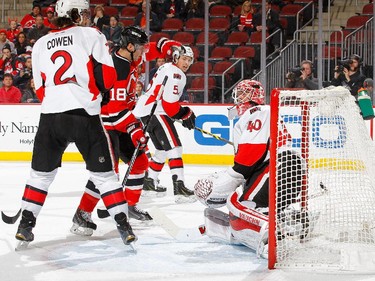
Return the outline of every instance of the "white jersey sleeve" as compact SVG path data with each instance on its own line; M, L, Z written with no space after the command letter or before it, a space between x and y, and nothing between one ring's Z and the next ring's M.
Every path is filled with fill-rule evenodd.
M170 118L177 114L181 107L179 101L186 83L186 77L182 70L181 70L172 63L167 63L159 67L158 71L155 73L154 77L151 81L146 92L138 101L133 113L137 118L143 117L149 115L152 107L157 97L160 88L165 77L168 76L168 79L161 97L157 103L155 114L162 115L168 115Z
M113 64L112 58L109 52L105 36L94 28L76 26L47 34L38 40L34 46L32 54L33 73L35 86L39 97L42 96L42 113L54 113L63 112L75 109L85 109L88 114L92 115L96 115L100 113L101 91L109 90L113 85L116 79L116 73Z

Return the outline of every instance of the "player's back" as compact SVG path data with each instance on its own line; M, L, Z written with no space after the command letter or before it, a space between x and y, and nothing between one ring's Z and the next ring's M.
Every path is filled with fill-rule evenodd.
M113 63L110 55L105 48L105 37L95 29L87 27L79 27L75 26L48 34L39 39L34 46L32 54L33 72L36 89L44 87L44 98L42 104L42 113L52 113L68 111L74 109L83 108L91 115L95 115L100 113L100 108L101 96L95 80L97 71L94 65L94 60L113 68Z

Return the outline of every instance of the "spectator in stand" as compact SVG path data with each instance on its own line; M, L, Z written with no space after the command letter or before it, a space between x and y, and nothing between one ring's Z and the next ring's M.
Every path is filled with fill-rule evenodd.
M144 90L144 85L141 81L137 81L135 89L135 92L137 100L139 100L137 99L145 93Z
M180 18L182 11L183 13L185 2L184 4L184 0L165 0L162 7L163 7L163 11L162 11L165 16L165 18Z
M281 26L279 18L279 13L273 9L272 8L272 1L268 0L266 4L266 29L270 35L271 34L282 27ZM254 30L259 32L263 30L262 21L262 9L259 9L258 13L254 14L253 20ZM271 42L272 49L276 49L280 48L281 42L281 33L278 33L272 37Z
M357 100L358 96L358 91L362 86L366 78L362 73L361 68L361 64L362 60L359 55L353 54L346 60L341 61L340 65L336 65L335 70L334 77L331 81L331 85L336 86L342 86L350 90L351 93Z
M25 88L20 92L22 92L21 103L40 103L40 101L38 97L37 96L34 81L32 77L28 82Z
M33 3L33 5L39 5L43 7L47 7L51 5L56 3L58 1L56 0L34 0Z
M146 27L146 15L147 1L145 0L142 3L142 10L141 12L137 14L135 21L135 25L139 26L143 29L147 28ZM150 23L149 21L150 27L150 31L155 32L159 32L161 29L161 25L158 17L157 14L150 9Z
M202 0L188 0L185 6L185 8L183 12L181 14L181 18L187 19L194 18L203 18L205 13L204 11L205 7L204 1Z
M254 30L253 21L253 16L256 11L254 7L251 5L251 1L247 1L249 0L243 2L241 12L239 18L238 30L242 32L243 31L245 31L250 35L253 30Z
M48 28L53 29L57 29L57 28L54 23L55 19L55 14L54 7L51 6L46 9L46 15L47 15L44 19L44 25Z
M110 23L110 18L109 16L105 14L105 10L103 6L104 5L96 5L94 9L94 14L91 20L94 27L95 25L101 32L102 30L103 25L109 25Z
M374 94L373 79L371 78L366 78L363 83L363 88L367 89L368 93L371 98L373 106L374 104L375 106L375 98Z
M15 43L16 39L16 36L22 31L22 27L18 24L17 19L9 19L9 27L6 34L7 38L10 42Z
M143 1L144 0L129 0L129 4L130 6L134 6L141 7L141 5Z
M109 26L103 24L102 31L106 38L110 48L111 48L115 45L120 43L122 27L119 22L119 17L116 15L112 15L110 18L109 22Z
M30 55L25 55L27 56L20 56L19 59L22 63L22 59L24 61L23 66L23 67L19 72L14 78L14 85L20 89L21 90L22 90L26 87L28 83L32 78L32 60Z
M145 83L145 65L144 63L140 63L137 68L137 81L139 81L143 83L144 85Z
M287 82L285 86L287 88L301 88L309 90L315 90L319 89L318 84L318 79L313 77L313 63L309 60L303 60L300 65L299 67L295 68L288 72L286 76Z
M20 103L22 94L20 90L17 87L13 86L13 77L10 73L5 73L3 79L3 84L1 89L0 87L0 103Z
M5 29L0 29L0 47L2 50L4 46L7 45L9 46L12 53L15 53L15 48L14 43L7 39L7 37L6 33L7 33Z
M150 82L156 72L160 66L166 63L166 59L161 57L157 58L156 57L155 63L155 67L150 70L149 75L149 80Z
M38 39L47 34L50 30L50 28L46 27L44 24L44 19L42 15L37 15L35 18L35 27L31 28L28 33L27 36L28 40L32 47Z
M18 55L26 54L27 53L31 53L32 49L31 45L29 44L25 34L24 32L20 32L16 37L15 48L15 53Z
M24 16L20 23L20 24L22 27L24 32L27 34L30 28L31 29L35 24L35 22L36 16L41 14L41 6L38 4L33 4L32 11L31 13Z
M14 76L18 75L19 71L23 68L23 65L21 61L19 61L17 55L16 55L12 53L8 44L7 44L2 48L2 52L3 56L0 60L0 75L3 79L3 75L8 73Z

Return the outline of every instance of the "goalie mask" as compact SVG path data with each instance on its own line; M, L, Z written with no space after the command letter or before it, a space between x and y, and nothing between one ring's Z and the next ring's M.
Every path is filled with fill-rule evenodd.
M253 104L260 105L264 105L265 101L265 96L264 89L262 85L259 81L253 80L243 80L237 84L237 86L233 89L232 96L234 102L234 106L228 109L229 111L228 115L229 119L233 119L237 116L241 116L247 109L253 106Z
M87 0L57 0L55 9L58 17L60 17L71 18L76 24L80 16L80 22L78 23L82 23L83 17L85 17L90 18L90 14L89 1Z

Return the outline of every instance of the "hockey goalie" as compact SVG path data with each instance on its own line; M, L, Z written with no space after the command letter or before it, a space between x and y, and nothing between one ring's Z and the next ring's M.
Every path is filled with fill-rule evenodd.
M235 148L234 165L223 172L216 173L198 181L195 185L195 193L200 202L207 206L205 213L206 234L212 238L245 245L254 250L258 256L267 258L268 246L268 215L269 171L270 119L270 105L265 105L264 94L264 88L260 82L252 80L242 80L234 89L232 95L235 104L229 111L229 118L239 117L234 127L233 139ZM303 160L285 143L279 145L278 158L278 169L283 169L287 171L280 180L288 182L288 177L295 177L301 181L304 170ZM300 184L295 180L292 187L293 192L286 196L285 200L277 206L277 210L284 211L285 216L280 220L285 220L294 212L292 206L300 195ZM285 235L297 234L294 227L290 227L283 230ZM226 205L229 210L229 214L216 209ZM290 169L292 161L295 169Z

